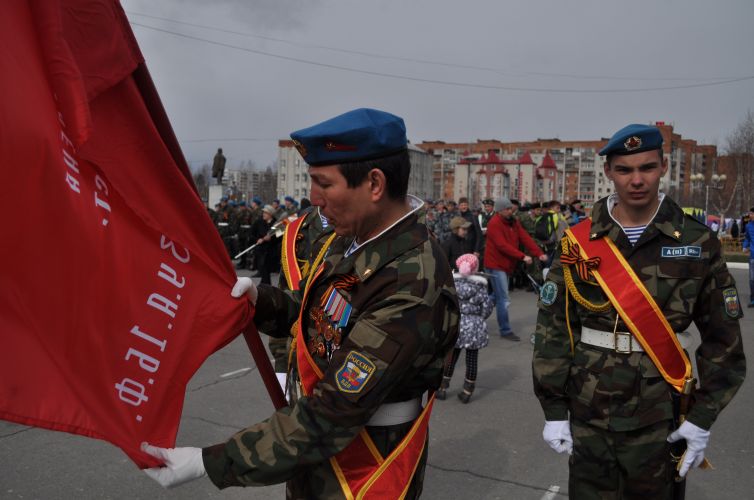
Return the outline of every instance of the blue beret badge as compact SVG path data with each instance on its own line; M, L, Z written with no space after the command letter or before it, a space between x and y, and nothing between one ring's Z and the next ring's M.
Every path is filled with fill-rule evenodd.
M624 146L626 151L630 152L639 149L642 145L642 141L640 137L636 136L632 136L624 142Z
M726 314L732 318L737 318L740 314L740 309L738 297L736 288L727 288L722 292L724 301L725 309Z
M342 366L336 373L336 383L339 390L346 393L359 393L364 387L375 371L376 367L374 363L364 355L355 351L351 351L347 356Z
M544 305L550 306L554 303L557 297L558 291L557 285L552 281L547 281L542 287L540 291L540 299Z

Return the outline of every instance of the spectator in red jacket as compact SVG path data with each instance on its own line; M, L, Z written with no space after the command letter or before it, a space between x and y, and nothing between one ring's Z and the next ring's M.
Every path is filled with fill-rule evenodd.
M488 223L486 243L484 258L485 270L491 277L495 298L500 337L513 341L519 341L520 337L512 332L507 309L510 303L508 292L509 275L514 271L518 262L523 261L526 265L531 264L532 257L523 252L518 248L523 247L533 256L545 262L547 257L522 226L518 220L513 217L514 207L509 198L502 198L495 201L494 209L496 213Z

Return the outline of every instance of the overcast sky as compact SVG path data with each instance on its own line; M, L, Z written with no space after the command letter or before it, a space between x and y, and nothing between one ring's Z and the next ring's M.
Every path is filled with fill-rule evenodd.
M369 0L214 0L121 0L185 155L194 169L211 160L217 147L223 147L231 168L250 158L261 168L276 160L278 140L297 130L357 107L376 107L404 117L411 142L430 140L461 142L489 139L524 141L553 136L565 140L592 140L607 136L628 123L671 122L683 137L724 147L726 138L754 104L754 3L750 0L641 0L615 2L606 0Z

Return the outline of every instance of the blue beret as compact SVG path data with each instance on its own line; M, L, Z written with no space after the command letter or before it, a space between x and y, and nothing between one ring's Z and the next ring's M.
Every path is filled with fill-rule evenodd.
M623 155L628 155L653 150L661 149L663 143L663 139L659 129L655 126L651 126L638 124L631 124L621 129L614 134L606 145L599 151L599 155L605 156L610 154Z
M288 201L292 203L295 203L295 199L290 196L285 196L284 199L286 201Z
M255 204L262 206L260 205L264 205L263 204L262 200L258 197L253 197L252 202L257 203Z
M383 111L366 108L360 108L343 114L313 126L291 133L291 137L300 154L310 166L329 165L374 159L390 155L406 149L407 141L405 125L402 118Z

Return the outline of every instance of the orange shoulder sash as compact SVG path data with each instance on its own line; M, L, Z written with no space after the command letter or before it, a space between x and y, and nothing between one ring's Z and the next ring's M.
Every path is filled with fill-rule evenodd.
M592 270L597 281L624 322L655 364L666 381L679 391L683 392L691 377L691 364L676 336L656 302L612 241L605 237L590 241L591 219L587 219L565 231L571 243L577 243L581 257L586 261L594 257L599 257L600 261L598 268Z
M286 224L283 239L281 258L281 267L290 290L298 291L303 274L296 256L296 245L297 237L306 216L301 216L296 219Z

